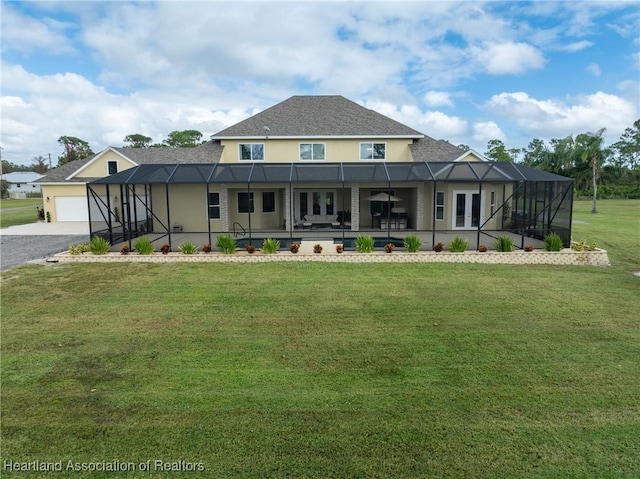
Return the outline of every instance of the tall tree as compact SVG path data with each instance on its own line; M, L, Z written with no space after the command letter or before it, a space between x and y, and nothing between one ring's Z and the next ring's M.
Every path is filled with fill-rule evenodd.
M543 140L539 139L533 139L528 145L527 147L522 149L523 157L523 161L524 165L534 167L541 167L546 163L549 152Z
M509 162L515 162L516 159L521 150L519 149L507 149L502 141L497 139L493 139L488 141L487 147L487 151L485 152L485 156L496 161Z
M174 131L169 134L167 140L166 138L163 142L166 146L174 148L183 147L195 147L201 144L202 133L196 130L184 130L182 131Z
M126 136L123 141L128 144L125 145L126 148L147 148L151 145L152 138L146 136L141 134L131 134Z
M640 118L633 123L633 128L626 128L619 141L612 145L612 149L616 151L620 166L626 166L629 168L634 169L640 167Z
M31 170L38 173L43 174L47 172L49 168L47 163L47 159L41 155L38 156L33 158L33 161L30 167Z
M591 171L593 192L592 214L598 213L597 208L597 190L600 170L605 160L609 153L609 151L603 148L603 135L606 129L602 128L595 133L587 133L581 134L576 137L576 149L577 157L584 166L586 164Z
M76 137L70 136L61 136L58 141L64 148L64 152L58 159L58 166L61 166L71 161L80 160L88 157L94 154L87 142Z

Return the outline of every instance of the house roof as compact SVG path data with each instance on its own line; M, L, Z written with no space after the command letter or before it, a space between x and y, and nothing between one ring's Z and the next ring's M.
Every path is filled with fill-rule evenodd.
M267 132L270 138L317 137L393 137L422 138L424 134L377 112L364 107L339 95L327 95L325 96L294 96L213 135L211 138L225 139L234 138L265 138Z
M414 161L453 161L458 159L464 152L462 149L444 140L436 140L425 135L425 137L414 141L410 146L411 155Z
M147 164L203 163L216 163L220 159L223 149L219 141L210 141L196 147L190 148L118 148L114 147L110 148L129 159L138 165ZM69 177L105 152L104 151L87 158L67 163L48 172L46 176L40 179L37 183L51 183L70 182L83 183L92 181L97 178L75 177Z
M26 171L22 172L13 172L2 175L2 179L11 183L28 183L33 182L37 180L43 176L42 174L36 172L30 171Z

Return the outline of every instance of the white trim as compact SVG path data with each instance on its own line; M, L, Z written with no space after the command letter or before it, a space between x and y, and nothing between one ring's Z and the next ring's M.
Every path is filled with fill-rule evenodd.
M324 142L312 142L308 141L306 142L300 142L298 143L299 147L299 154L298 161L301 162L319 162L326 161L327 153L326 143ZM324 151L324 158L320 160L321 159L302 159L301 156L300 148L302 144L307 144L312 146L312 157L313 155L313 145L323 145Z
M269 135L269 139L297 139L301 141L318 138L319 139L420 139L425 138L425 135L421 134L419 135L316 135L294 136L279 136ZM265 140L264 135L258 136L219 136L213 135L210 139L217 140Z
M484 222L485 195L486 191L484 190L480 191L478 190L466 189L464 190L453 190L452 193L451 218L451 230L464 230L468 231L473 230L477 230L478 226L473 226L472 222L473 222L472 216L473 212L473 194L480 194L479 215L478 221L480 225ZM456 219L457 207L456 196L459 194L465 194L467 199L471 197L471 203L466 203L464 226L456 226ZM469 213L469 218L467 217L467 213Z
M112 147L109 147L104 150L96 155L92 160L88 162L70 175L64 179L68 181L73 178L86 168L94 163L101 158L105 154L110 151L120 156L125 160L130 162L134 166L138 166L138 164L132 160L116 150Z
M266 161L266 146L264 140L263 142L241 143L238 144L238 163L255 162L262 162ZM251 153L252 158L248 160L242 159L242 145L262 145L263 158L257 160L253 158L253 151Z
M387 151L387 142L377 142L361 141L358 145L358 155L359 161L387 162L386 149ZM375 148L374 145L376 144L380 144L384 145L384 158L380 159L373 158L373 152ZM362 150L362 144L372 144L372 158L362 158L361 154Z
M469 161L464 159L468 156L473 155L477 157L479 161L484 162L488 162L489 160L483 155L479 153L475 150L473 149L469 149L464 152L458 157L454 160L453 159L454 162Z

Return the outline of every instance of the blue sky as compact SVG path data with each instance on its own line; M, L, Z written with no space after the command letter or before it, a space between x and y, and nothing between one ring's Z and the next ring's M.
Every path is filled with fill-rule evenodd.
M546 140L606 128L606 142L613 142L640 117L640 7L638 1L531 1L313 2L221 2L79 1L2 2L1 144L3 159L28 165L35 156L51 153L54 163L62 151L56 140L64 134L88 141L96 153L108 146L121 146L126 134L141 133L161 142L173 130L197 129L207 136L291 96L303 94L339 94L437 138L466 144L484 153L488 140L498 138L510 148L525 147L534 137Z

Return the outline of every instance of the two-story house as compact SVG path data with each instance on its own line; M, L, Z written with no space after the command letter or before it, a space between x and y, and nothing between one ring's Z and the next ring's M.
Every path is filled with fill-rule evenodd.
M365 230L379 237L404 236L409 231L423 235L426 246L450 235L464 233L486 243L503 231L520 237L539 238L553 230L569 242L572 198L572 180L516 164L489 162L482 155L430 137L381 114L339 96L295 96L213 135L210 141L196 148L110 148L76 165L68 164L54 171L42 181L46 207L55 221L90 220L91 234L102 234L115 243L146 234L158 241L175 242L175 235L198 235L213 244L217 234L229 233L251 237L354 236Z

